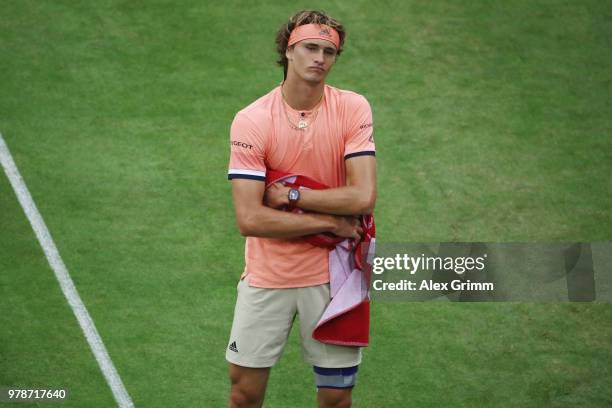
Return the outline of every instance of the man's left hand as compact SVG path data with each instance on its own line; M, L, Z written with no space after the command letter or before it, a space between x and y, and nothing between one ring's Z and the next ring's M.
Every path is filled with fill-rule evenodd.
M288 193L291 188L284 186L281 182L273 184L265 190L264 197L264 204L271 208L279 209L289 204Z

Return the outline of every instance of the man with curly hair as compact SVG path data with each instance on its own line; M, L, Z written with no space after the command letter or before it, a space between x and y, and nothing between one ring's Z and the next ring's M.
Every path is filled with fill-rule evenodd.
M357 217L373 212L376 196L376 170L372 115L368 101L360 94L326 85L325 80L342 51L345 37L344 26L323 12L306 10L296 13L278 30L276 42L280 58L278 62L284 69L284 82L237 113L230 130L231 148L228 177L231 181L237 223L242 235L246 236L245 268L239 283L233 323L226 355L231 383L229 407L262 407L270 369L280 358L295 317L299 315L302 351L305 360L314 367L318 407L349 407L361 355L359 347L326 344L313 339L312 332L330 300L328 249L312 245L301 238L312 234L327 233L358 240L363 232ZM295 189L276 182L266 189L266 173L272 170L304 175L329 187L324 190ZM303 209L301 213L282 211L288 206Z

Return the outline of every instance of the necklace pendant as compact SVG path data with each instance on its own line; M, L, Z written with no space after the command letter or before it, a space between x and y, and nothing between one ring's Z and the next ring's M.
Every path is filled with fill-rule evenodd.
M301 119L298 123L298 127L299 129L303 129L307 127L307 125L308 125L306 121L302 120Z

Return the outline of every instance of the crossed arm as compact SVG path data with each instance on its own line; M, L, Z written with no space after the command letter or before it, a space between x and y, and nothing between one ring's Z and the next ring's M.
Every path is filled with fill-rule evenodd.
M264 183L252 180L236 179L232 181L233 198L238 226L242 235L263 237L290 238L325 232L330 232L343 237L358 238L362 231L357 220L354 216L373 212L376 198L376 165L374 156L356 156L345 161L347 181L347 186L323 190L302 190L298 204L300 208L313 212L298 214L277 210L288 203L287 195L289 188L278 183L271 186L266 192Z

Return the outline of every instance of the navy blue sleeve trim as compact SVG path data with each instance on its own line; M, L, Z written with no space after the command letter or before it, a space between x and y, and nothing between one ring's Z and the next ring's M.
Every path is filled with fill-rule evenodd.
M228 174L228 180L239 179L245 179L261 181L266 181L266 178L264 177L252 175L240 174Z
M363 151L359 152L355 152L347 155L343 158L346 160L354 157L367 155L371 156L375 156L375 151Z

